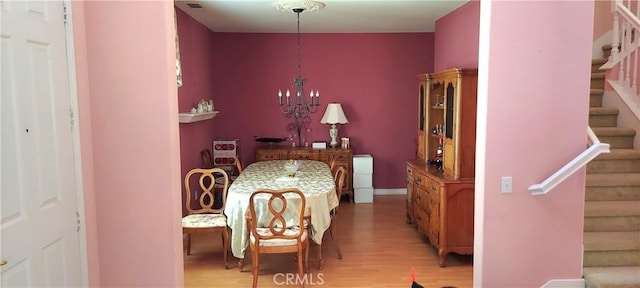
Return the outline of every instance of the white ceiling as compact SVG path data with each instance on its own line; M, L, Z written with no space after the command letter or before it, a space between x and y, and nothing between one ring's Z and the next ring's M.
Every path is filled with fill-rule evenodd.
M387 33L410 32L434 32L436 20L461 6L469 0L446 0L439 1L429 0L392 0L388 1L380 0L324 0L325 7L316 11L306 11L300 14L300 33ZM268 0L257 1L245 0L175 0L175 6L215 32L270 33L295 33L297 29L296 13L277 10L272 6L274 1ZM186 4L198 4L203 8L191 8Z

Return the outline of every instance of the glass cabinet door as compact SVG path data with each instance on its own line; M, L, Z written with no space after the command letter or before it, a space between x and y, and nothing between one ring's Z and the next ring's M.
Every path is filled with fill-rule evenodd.
M428 132L427 115L426 104L427 106L427 87L428 87L426 74L418 75L418 89L418 124L417 147L416 156L420 159L426 159L427 155L426 154L426 136Z
M420 85L419 96L419 131L423 131L424 133L425 127L425 89L424 85Z
M454 113L456 107L454 99L454 87L453 83L449 82L446 89L446 104L444 134L447 139L453 139L454 135L453 130L455 124L454 121L455 120Z
M446 81L445 96L445 116L443 147L444 151L443 162L443 169L446 174L451 175L455 175L454 171L456 170L456 164L457 150L455 146L455 128L457 124L455 121L455 114L457 110L456 103L456 81L455 78Z
M444 95L443 82L439 79L433 79L433 81L429 87L429 94L427 106L428 108L428 126L427 156L436 166L441 167L442 153L441 145L442 145L444 122Z

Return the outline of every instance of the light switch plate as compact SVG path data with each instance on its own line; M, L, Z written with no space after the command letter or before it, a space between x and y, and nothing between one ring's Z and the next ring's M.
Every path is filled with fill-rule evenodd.
M501 182L501 192L504 193L512 193L512 177L508 176L509 177L502 177Z

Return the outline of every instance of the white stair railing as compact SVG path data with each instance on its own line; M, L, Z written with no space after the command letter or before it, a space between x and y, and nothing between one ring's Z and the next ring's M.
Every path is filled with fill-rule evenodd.
M588 127L588 141L591 145L587 149L570 161L541 183L532 185L528 189L532 195L544 195L554 188L583 167L592 160L602 153L610 153L609 149L610 145L606 143L601 143L590 127Z
M607 81L614 90L622 99L638 119L640 119L640 92L638 84L638 68L640 60L639 47L640 49L640 6L637 1L625 0L617 0L612 1L613 25L613 36L611 54L607 62L599 69L613 69L617 70L617 79L607 79ZM632 12L634 6L636 11Z

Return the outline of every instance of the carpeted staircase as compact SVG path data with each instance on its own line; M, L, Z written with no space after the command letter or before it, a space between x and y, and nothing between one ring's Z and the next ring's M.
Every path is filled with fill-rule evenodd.
M618 109L606 107L602 107L602 98L604 91L605 74L596 69L606 62L606 58L593 60L589 118L589 124L601 142L610 144L610 153L600 155L587 165L585 205L583 277L588 288L640 288L640 147L633 147L633 140L637 133L636 129L617 126Z

